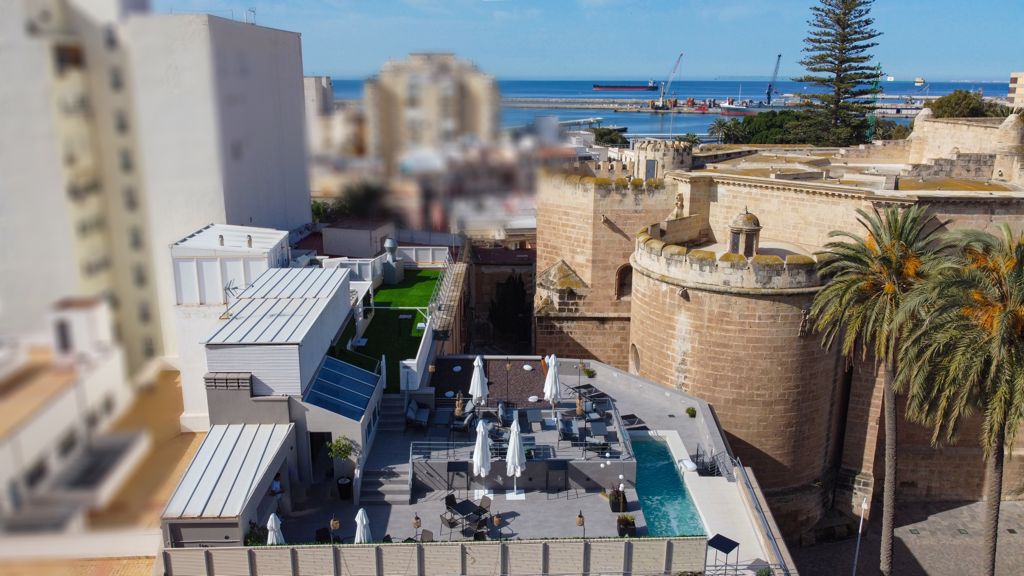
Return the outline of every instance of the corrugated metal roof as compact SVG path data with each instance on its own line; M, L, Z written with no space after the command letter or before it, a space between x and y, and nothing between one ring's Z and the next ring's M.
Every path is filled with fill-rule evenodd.
M212 426L166 506L162 517L166 519L189 518L234 518L239 516L253 495L257 484L271 471L270 466L284 445L294 424L237 424Z
M210 224L175 243L174 247L212 249L219 250L263 252L271 249L288 236L288 232L276 229L220 224ZM249 238L253 240L249 247ZM223 245L219 240L223 237Z
M205 344L279 344L300 343L305 334L322 312L349 272L345 269L301 268L272 268L263 273L242 292L228 310L229 319L216 327Z

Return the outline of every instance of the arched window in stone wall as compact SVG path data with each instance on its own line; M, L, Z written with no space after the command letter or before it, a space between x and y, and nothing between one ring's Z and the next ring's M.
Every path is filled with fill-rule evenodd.
M638 349L635 344L631 343L630 348L630 359L629 368L631 373L636 374L640 374L640 357Z
M626 300L630 299L632 290L632 268L630 264L625 264L618 269L616 273L615 296L617 300Z

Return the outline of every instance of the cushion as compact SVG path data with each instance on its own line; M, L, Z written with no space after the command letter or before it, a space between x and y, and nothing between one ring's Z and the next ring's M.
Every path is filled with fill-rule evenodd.
M416 416L416 410L415 403L409 404L406 414L406 418L410 420L415 420Z

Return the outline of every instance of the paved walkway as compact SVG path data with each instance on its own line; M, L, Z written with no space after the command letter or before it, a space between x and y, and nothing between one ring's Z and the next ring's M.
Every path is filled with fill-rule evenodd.
M978 566L982 559L982 529L985 512L983 502L969 504L957 503L908 503L897 506L896 523L896 542L894 554L894 573L903 576L960 576L978 573ZM1003 502L1000 523L997 574L1008 576L1024 574L1024 501ZM789 548L801 576L847 574L851 573L856 539L803 548L795 547ZM879 558L881 514L876 514L862 540L858 574L876 574Z

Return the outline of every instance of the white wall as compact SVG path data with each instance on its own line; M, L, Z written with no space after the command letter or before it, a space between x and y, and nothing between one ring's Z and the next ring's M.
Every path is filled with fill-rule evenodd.
M298 395L300 386L299 367L299 346L294 344L274 345L234 345L206 345L207 371L212 372L251 372L253 376L253 394L258 395Z
M384 240L389 237L395 238L396 231L393 224L386 224L373 229L355 229L324 227L322 233L324 249L325 253L334 256L345 256L353 258L373 258L382 252Z

